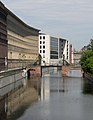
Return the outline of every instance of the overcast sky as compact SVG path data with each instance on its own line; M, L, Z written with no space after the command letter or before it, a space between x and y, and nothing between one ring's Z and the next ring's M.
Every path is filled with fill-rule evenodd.
M83 46L88 44L93 36L93 0L1 0L8 9L9 9L21 19L26 23L31 26L41 30L41 32L48 34L49 34L52 36L64 38L68 39L75 49L78 50L82 48Z

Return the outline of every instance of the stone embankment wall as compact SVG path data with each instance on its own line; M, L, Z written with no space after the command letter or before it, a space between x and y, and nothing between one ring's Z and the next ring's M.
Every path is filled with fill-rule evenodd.
M81 70L81 67L76 66L78 67L72 66L62 66L62 76L68 76L68 72L71 70Z
M32 67L30 73L30 77L31 78L27 79L27 84L24 86L25 85L21 86L20 86L16 89L12 91L8 94L8 99L7 114L9 120L10 120L11 116L13 116L13 113L17 112L19 110L24 108L25 111L25 108L34 102L38 100L40 94L41 86L40 78L41 74L41 70L40 66L35 66L37 67Z

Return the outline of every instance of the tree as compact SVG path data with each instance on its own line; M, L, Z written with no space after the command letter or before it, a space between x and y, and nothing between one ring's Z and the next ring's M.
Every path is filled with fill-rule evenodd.
M93 53L93 39L90 40L90 46Z
M87 72L93 74L93 52L90 50L88 50L84 52L83 53L81 57L80 63L81 63L82 70L87 73Z

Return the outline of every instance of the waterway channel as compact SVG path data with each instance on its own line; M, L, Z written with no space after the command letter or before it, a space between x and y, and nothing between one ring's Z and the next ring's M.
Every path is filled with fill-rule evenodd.
M25 110L24 114L19 118L16 120L93 120L93 95L90 94L85 92L88 90L86 90L85 86L86 87L85 83L81 76L81 72L79 71L70 71L69 74L72 77L62 77L61 71L56 71L51 72L48 74L44 74L41 79L41 95L37 103L36 101L33 105L29 106L29 108ZM84 91L85 89L86 91ZM89 87L88 88L89 90Z

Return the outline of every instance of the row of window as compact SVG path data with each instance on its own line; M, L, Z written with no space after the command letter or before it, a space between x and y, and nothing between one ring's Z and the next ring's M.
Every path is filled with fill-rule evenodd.
M45 49L45 46L41 46L40 44L40 49L43 49L41 48Z
M40 36L40 39L45 39L45 36Z
M40 44L45 44L45 41L40 41Z
M40 50L40 53L45 53L45 50Z

